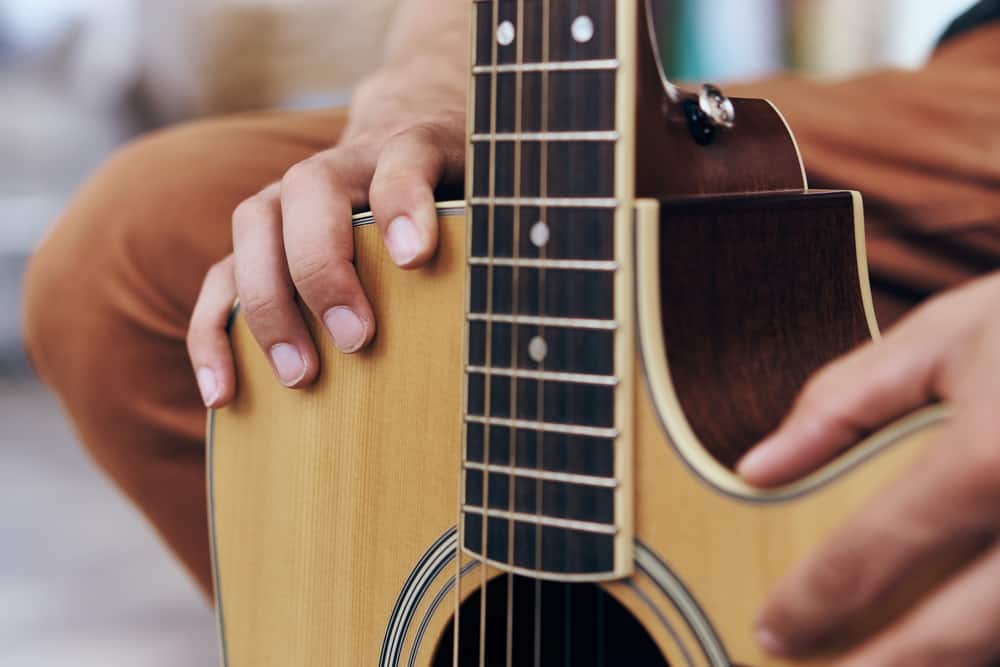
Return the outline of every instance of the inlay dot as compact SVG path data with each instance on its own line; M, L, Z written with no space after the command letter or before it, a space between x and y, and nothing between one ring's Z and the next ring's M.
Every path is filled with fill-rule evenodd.
M499 44L503 46L509 45L514 41L516 32L513 24L509 21L503 21L498 27L496 33L496 37Z
M548 349L546 341L541 336L535 336L530 340L528 348L529 355L534 362L541 363L547 355Z
M579 43L584 43L588 42L593 38L594 32L594 25L592 20L589 16L581 15L574 20L571 25L571 33L574 40Z
M539 221L534 223L530 230L529 235L531 242L537 247L541 248L547 245L550 237L550 231L548 226L544 221Z

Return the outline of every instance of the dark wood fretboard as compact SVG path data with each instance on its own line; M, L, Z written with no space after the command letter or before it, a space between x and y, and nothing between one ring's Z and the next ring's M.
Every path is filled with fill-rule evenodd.
M467 552L507 569L555 577L622 573L619 539L630 538L623 489L630 457L623 456L622 409L622 298L621 225L630 213L630 193L621 174L623 133L618 92L623 66L618 31L622 17L611 0L503 0L475 2L468 193L470 207L463 515L463 544Z

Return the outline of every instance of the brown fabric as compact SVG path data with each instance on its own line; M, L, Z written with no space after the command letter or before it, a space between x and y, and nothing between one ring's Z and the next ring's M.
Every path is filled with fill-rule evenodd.
M207 267L231 252L230 215L239 202L280 177L289 166L335 143L346 117L341 112L249 115L195 124L154 134L122 150L84 187L32 261L27 276L25 335L32 360L41 377L56 391L92 457L147 516L206 593L212 588L207 534L204 447L205 414L185 351L186 326Z
M960 284L981 273L1000 266L1000 24L992 24L951 40L937 52L921 71L884 71L833 84L786 77L727 88L730 95L770 98L785 116L798 139L811 186L862 190L865 199L869 260L880 322L888 324L928 295Z
M210 563L207 538L204 457L204 414L185 352L183 336L205 269L230 251L229 220L235 204L281 176L290 165L335 142L345 116L331 112L252 115L197 124L153 135L123 150L84 188L32 262L27 282L26 340L40 375L56 390L95 460L143 511L207 593L210 589ZM767 96L778 104L796 130L814 185L862 189L867 198L872 273L882 316L892 318L927 295L1000 265L1000 28L992 27L950 41L923 72L883 72L831 86L786 77L731 89L734 94Z

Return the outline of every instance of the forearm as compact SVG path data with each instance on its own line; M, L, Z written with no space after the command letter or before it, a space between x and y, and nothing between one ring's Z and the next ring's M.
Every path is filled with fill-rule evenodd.
M459 73L467 68L469 57L469 23L473 3L468 0L401 0L394 16L386 38L385 64L389 66L404 65L429 58L435 61L436 66L448 69L450 73ZM464 76L461 83L465 84Z

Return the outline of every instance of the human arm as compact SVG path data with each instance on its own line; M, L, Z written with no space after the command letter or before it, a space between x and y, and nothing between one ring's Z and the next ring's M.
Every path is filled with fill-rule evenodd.
M924 304L879 341L868 344L822 370L806 386L783 425L744 458L737 470L753 485L772 486L794 479L826 462L865 433L932 401L944 400L952 406L952 417L916 465L885 491L778 585L757 621L761 644L773 653L805 656L844 629L856 614L878 603L893 586L908 577L924 559L966 548L970 542L988 545L977 558L953 573L901 619L856 649L840 664L852 667L926 664L955 665L989 664L1000 652L1000 545L1000 414L1000 273L996 273Z

